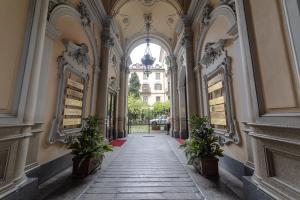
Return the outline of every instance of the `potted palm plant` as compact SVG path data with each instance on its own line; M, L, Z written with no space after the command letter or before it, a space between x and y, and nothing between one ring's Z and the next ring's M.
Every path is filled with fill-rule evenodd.
M108 144L108 142L104 139L103 135L99 131L99 126L98 128L99 120L95 117L91 116L84 120L84 125L81 131L80 135L74 138L69 146L69 149L72 149L72 154L74 154L73 163L73 175L80 177L84 177L88 175L94 171L101 166L102 161L104 157L104 153L113 150L112 146Z
M184 143L180 147L185 149L186 154L188 158L188 164L192 164L199 173L209 178L219 178L218 167L218 160L217 156L223 156L223 151L218 143L218 137L213 134L213 129L208 127L207 118L203 118L198 116L194 114L191 119L191 125L192 129L191 138Z

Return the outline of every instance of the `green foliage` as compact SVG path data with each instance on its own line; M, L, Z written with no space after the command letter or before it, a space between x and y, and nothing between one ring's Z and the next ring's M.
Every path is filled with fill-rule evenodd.
M143 111L148 109L148 105L144 102L138 97L132 94L129 94L128 99L128 114L130 119L136 119L141 118L141 116L143 113Z
M156 116L162 115L164 114L168 114L170 111L170 101L165 101L167 102L156 102L153 106L153 112L155 115Z
M139 90L141 85L140 84L139 78L136 72L134 72L134 74L133 72L129 81L129 95L132 95L136 97L140 97L140 92Z
M81 131L81 134L77 137L73 139L71 144L69 145L69 149L72 149L72 154L76 155L77 156L81 159L81 162L85 159L89 157L100 157L104 156L104 153L109 151L113 151L113 147L105 140L103 136L99 131L99 121L96 117L92 116L91 116L84 120L84 126Z
M207 118L202 118L195 114L191 117L192 134L190 139L185 141L186 142L179 147L184 148L188 158L188 164L192 164L196 158L203 158L219 156L223 156L222 151L223 153L223 151L218 143L218 137L214 135L213 134L213 129L207 127Z

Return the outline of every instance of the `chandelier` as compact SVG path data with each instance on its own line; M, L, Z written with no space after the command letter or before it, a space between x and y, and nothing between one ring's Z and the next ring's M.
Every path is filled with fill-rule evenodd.
M143 65L143 70L144 74L148 77L151 73L151 69L155 61L155 58L152 56L150 48L150 42L149 33L151 25L152 20L152 16L151 13L149 14L145 14L144 17L147 34L146 37L146 48L144 54L144 55L141 60L141 61Z

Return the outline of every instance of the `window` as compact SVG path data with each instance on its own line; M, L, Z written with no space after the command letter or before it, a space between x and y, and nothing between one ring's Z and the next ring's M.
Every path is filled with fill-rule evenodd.
M156 102L160 102L160 98L161 100L160 96L156 96Z
M156 80L160 80L160 73L156 73Z
M146 90L149 89L149 84L142 84L142 90Z
M155 90L162 90L162 85L160 84L155 84L154 87Z
M143 80L148 80L148 76L144 73L143 74Z
M143 102L148 103L148 96L143 96Z

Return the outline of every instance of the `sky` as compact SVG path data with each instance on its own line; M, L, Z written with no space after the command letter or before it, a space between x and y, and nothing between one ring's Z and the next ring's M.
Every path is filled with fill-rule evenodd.
M132 62L132 64L141 63L141 59L144 55L145 50L146 46L146 43L145 43L138 46L134 49L133 50L130 55ZM154 65L156 64L160 64L159 61L159 56L161 47L158 45L151 43L150 44L150 50L151 52L153 57L156 58Z

